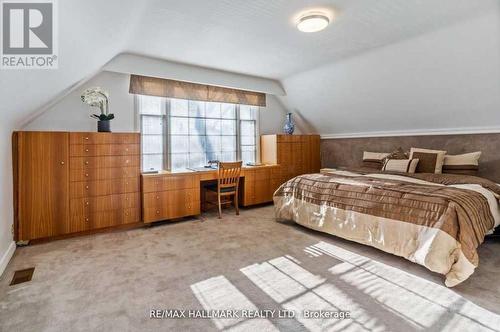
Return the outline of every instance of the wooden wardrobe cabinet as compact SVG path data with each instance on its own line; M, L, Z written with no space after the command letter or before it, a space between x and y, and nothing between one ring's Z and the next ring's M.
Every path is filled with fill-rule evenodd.
M68 232L69 208L69 133L59 132L15 132L13 136L14 178L15 185L16 219L17 236L18 240L27 240L60 235Z
M13 149L16 240L25 241L122 225L141 222L140 179L140 135L136 133L85 133L51 132L15 132L13 136Z
M280 164L279 175L273 177L281 184L294 177L302 174L317 173L320 171L320 135L261 135L261 162L268 164Z

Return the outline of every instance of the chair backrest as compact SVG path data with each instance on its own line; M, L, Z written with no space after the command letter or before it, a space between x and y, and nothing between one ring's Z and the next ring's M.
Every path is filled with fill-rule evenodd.
M239 184L240 175L242 166L242 161L237 162L220 162L218 170L218 187L221 188L234 187L238 188Z

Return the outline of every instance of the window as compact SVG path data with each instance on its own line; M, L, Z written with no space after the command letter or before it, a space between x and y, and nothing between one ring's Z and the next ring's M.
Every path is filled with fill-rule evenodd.
M166 116L165 102L164 98L158 97L147 97L136 98L136 106L140 112L142 152L142 170L159 170L164 169L164 165L165 137L165 114Z
M137 95L137 106L141 121L142 145L143 157L142 166L143 170L179 169L203 167L211 160L228 161L241 160L245 163L256 162L258 125L258 107L254 106L188 100Z

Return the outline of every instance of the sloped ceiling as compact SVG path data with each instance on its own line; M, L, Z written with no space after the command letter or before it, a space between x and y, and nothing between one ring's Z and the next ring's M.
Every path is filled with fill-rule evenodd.
M81 80L98 71L113 57L123 52L134 53L230 71L283 80L297 75L302 72L362 53L375 48L407 39L491 10L497 5L497 0L333 0L329 1L291 0L220 0L216 1L196 0L171 1L159 0L136 1L132 0L59 0L59 70L0 71L0 96L3 120L14 128L33 112L45 105ZM316 34L304 34L294 28L294 18L304 10L322 8L335 17L335 23L325 30ZM296 99L286 100L290 108L295 108ZM307 119L307 110L302 108L303 115Z

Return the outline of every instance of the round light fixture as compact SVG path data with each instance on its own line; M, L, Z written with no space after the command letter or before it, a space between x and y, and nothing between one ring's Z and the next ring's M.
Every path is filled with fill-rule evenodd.
M297 29L303 32L316 32L320 31L324 29L329 25L330 21L328 17L324 15L320 14L312 14L301 17L297 25Z

